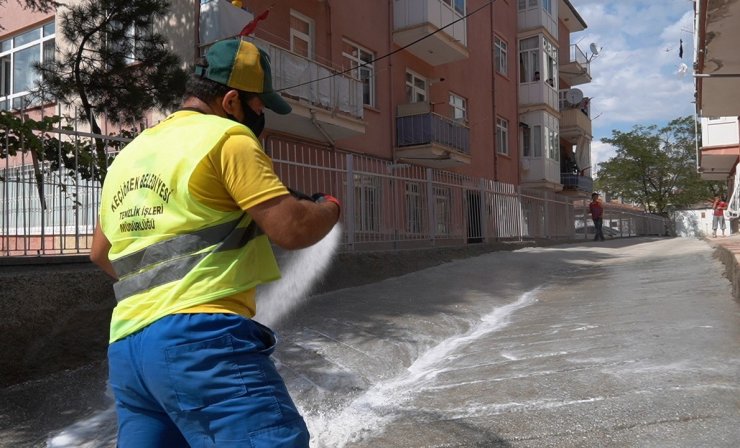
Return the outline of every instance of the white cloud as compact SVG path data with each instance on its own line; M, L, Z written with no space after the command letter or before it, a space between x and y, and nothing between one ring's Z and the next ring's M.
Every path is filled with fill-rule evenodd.
M600 142L601 138L611 136L611 129L628 130L635 125L662 124L677 117L694 114L693 99L694 87L690 69L682 77L678 72L682 62L690 67L693 55L692 38L693 3L689 0L621 0L613 3L601 0L570 0L589 26L586 30L571 36L571 40L587 49L592 41L603 49L591 63L592 83L576 87L592 98L591 107L594 141L592 147L592 158L595 164L606 160L613 155L613 148ZM683 40L683 59L679 58L679 39Z

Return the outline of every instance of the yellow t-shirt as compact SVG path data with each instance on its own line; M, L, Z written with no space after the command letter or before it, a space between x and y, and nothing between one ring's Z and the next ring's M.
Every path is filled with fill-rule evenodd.
M199 164L194 171L189 181L189 191L195 199L212 208L223 211L246 210L263 202L290 193L275 174L272 162L255 140L245 135L235 135L226 139L223 144L213 149ZM210 302L181 310L176 313L230 313L242 315L249 318L253 317L256 311L255 298L255 288ZM193 111L178 111L170 119L174 120L181 117L198 113Z

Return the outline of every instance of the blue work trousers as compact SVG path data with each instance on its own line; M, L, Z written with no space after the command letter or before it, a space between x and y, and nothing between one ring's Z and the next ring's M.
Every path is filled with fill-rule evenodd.
M237 315L223 314L175 314L163 318L135 333L108 346L109 378L115 397L118 420L118 448L175 448L180 447L213 448L247 447L252 448L309 447L308 431L271 359L276 340L272 331L256 322Z

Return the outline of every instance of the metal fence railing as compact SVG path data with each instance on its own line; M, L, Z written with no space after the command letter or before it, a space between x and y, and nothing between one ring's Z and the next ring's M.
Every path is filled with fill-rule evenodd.
M594 234L586 207L574 206L572 197L545 191L527 190L508 184L350 153L271 135L264 141L265 151L273 158L275 170L287 186L307 193L324 192L337 196L343 203L342 223L343 229L342 251L355 251L459 245L501 240L585 238ZM94 180L84 180L76 170L57 168L53 159L39 160L37 173L28 153L21 151L15 156L7 156L7 142L0 142L4 157L0 161L0 256L88 254L99 204L100 184ZM604 227L611 237L664 234L666 226L664 218L613 208L606 205ZM82 154L74 154L74 148L88 147L91 140L119 145L126 142L123 138L59 130L56 137L69 143L59 157L77 157L74 163L87 163Z

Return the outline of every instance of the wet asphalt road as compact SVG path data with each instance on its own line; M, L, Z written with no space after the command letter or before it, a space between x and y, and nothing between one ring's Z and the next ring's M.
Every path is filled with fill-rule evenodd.
M275 358L312 432L312 447L725 447L740 447L740 304L733 299L724 269L705 242L688 239L635 239L492 253L356 288L350 288L315 297L276 325L282 340ZM0 403L12 398L11 420L4 405L4 420L13 424L0 426L0 447L37 446L71 422L69 416L41 426L44 433L29 438L28 430L41 415L34 409L23 409L23 403L34 403L33 390L44 390L48 398L34 398L49 417L55 408L47 403L64 403L64 396L87 403L87 411L75 413L76 426L63 431L56 446L96 447L113 446L112 415L103 410L100 376L86 371L0 393ZM81 391L99 391L82 401Z

